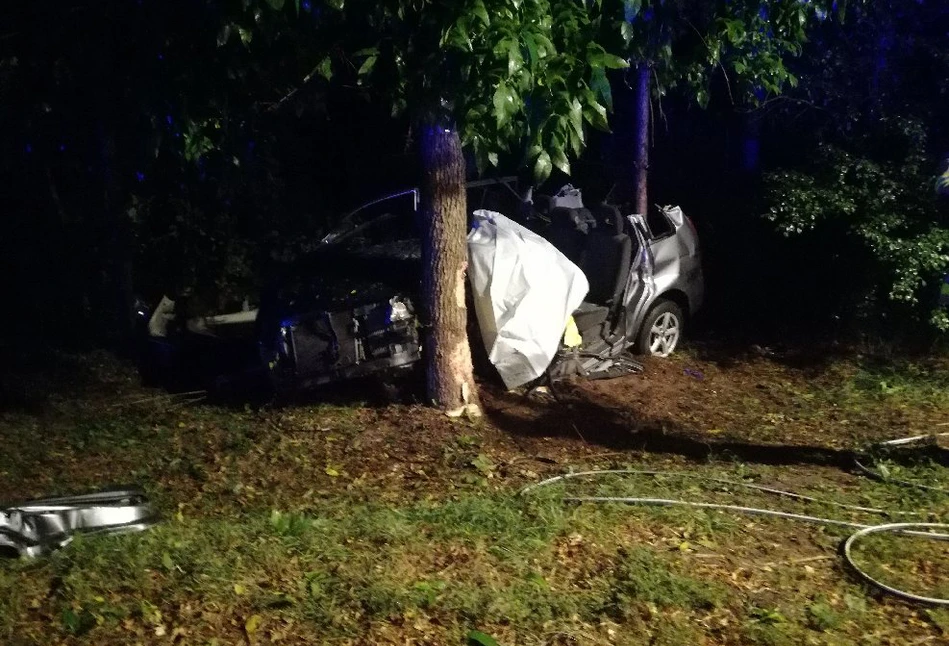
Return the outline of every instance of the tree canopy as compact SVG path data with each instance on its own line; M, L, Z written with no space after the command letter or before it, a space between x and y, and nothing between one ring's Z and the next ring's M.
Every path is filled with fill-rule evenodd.
M314 24L288 23L299 10L297 4L270 1L250 4L224 28L224 34L247 33L248 15L269 30L270 39L310 29L312 39L304 49L312 57L314 74L352 88L362 88L387 99L394 115L406 113L413 123L437 123L456 130L481 169L498 165L504 155L531 166L540 182L555 168L570 173L569 157L579 155L585 142L585 125L606 130L610 93L604 70L626 66L625 61L598 44L604 18L600 2L586 3L575 0L470 0L450 3L396 0L377 2L350 0L328 3ZM261 21L262 8L277 14Z

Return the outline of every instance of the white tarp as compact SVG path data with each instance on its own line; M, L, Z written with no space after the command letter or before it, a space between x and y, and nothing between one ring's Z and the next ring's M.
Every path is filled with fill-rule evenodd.
M579 306L589 289L588 281L580 269L545 239L497 212L480 210L474 212L473 228L468 234L469 276L473 291L475 308L488 356L509 389L529 382L543 374L556 354L569 316Z

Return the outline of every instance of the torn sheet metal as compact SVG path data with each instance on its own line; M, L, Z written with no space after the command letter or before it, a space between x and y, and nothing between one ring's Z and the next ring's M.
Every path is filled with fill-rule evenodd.
M529 382L543 374L558 351L568 319L589 291L588 281L581 270L545 239L497 212L479 210L474 212L473 228L468 235L469 275L474 295L474 305L488 356L509 389Z
M87 494L65 497L37 499L0 510L0 550L28 558L43 555L68 544L76 533L112 534L142 531L157 522L157 516L142 489L113 489Z
M645 318L648 308L652 305L657 289L654 277L656 265L653 251L644 233L647 225L644 217L637 214L627 216L631 225L629 229L634 240L634 251L630 270L623 296L623 301L627 310L631 312L630 320L640 322ZM635 336L639 323L637 327L626 332L631 338Z

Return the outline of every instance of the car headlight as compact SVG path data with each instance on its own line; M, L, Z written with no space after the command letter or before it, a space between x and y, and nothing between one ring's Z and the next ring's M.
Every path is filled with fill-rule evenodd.
M396 322L408 320L412 318L413 314L408 304L398 298L394 298L389 300L389 307L386 321L388 326Z

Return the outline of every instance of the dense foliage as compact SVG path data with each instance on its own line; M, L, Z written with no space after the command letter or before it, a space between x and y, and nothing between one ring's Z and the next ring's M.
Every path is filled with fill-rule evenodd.
M789 58L799 55L807 38L807 30L814 22L826 20L835 13L842 16L848 3L819 0L740 0L707 2L703 1L625 0L623 17L618 26L631 59L648 61L654 75L654 91L659 97L676 88L687 93L698 105L705 107L708 103L716 80L725 83L728 96L733 103L760 102L783 91L785 84L797 85L797 78L788 67Z
M948 146L949 126L945 120L945 103L949 89L949 54L944 45L944 34L949 22L949 8L942 4L890 0L855 7L845 40L835 26L821 33L806 62L797 99L808 108L793 129L814 143L797 162L770 174L767 181L768 217L786 236L808 235L836 240L832 252L847 259L852 272L850 293L841 295L869 317L887 314L924 320L941 332L949 331L949 315L936 305L941 277L949 271L949 208L935 193L941 149ZM778 113L783 121L792 118L788 110Z
M585 143L584 123L606 131L610 92L604 70L625 67L626 61L606 51L597 41L604 27L600 1L587 3L570 0L469 0L451 3L392 0L385 2L340 1L328 3L316 24L293 20L299 7L272 1L246 4L227 33L266 30L268 40L311 34L304 48L315 65L313 74L386 100L393 115L407 114L412 124L435 123L455 129L481 169L499 165L506 154L512 157L505 166L529 164L540 182L556 167L569 174L569 156L579 156ZM293 26L292 31L277 26L282 20ZM247 16L253 15L259 26L250 27ZM252 40L247 49L253 54L255 46Z
M698 147L698 130L726 130L731 119L771 123L761 148L779 169L768 179L768 218L792 245L807 245L816 263L835 257L854 272L839 300L844 311L907 313L945 329L945 312L935 311L932 291L946 268L946 210L932 191L941 156L949 147L949 123L944 108L949 89L949 6L929 0L826 1L822 0L467 0L450 3L396 0L249 0L101 3L70 0L58 3L21 3L8 11L0 37L0 116L5 126L0 167L9 215L0 242L8 299L27 315L6 321L36 329L76 333L119 330L129 291L152 300L166 291L190 293L209 310L254 294L257 277L272 259L288 259L312 246L332 215L368 197L418 180L411 150L418 122L435 119L456 129L476 164L486 171L526 168L540 177L578 168L574 161L613 108L631 122L623 66L645 60L650 66L654 103L673 117L664 126L692 133L674 148L653 150L653 169L690 164L705 174L684 179L661 178L679 199L704 200L694 181L716 184L724 171L719 149ZM615 165L629 145L622 137L602 136L614 142L601 148ZM736 119L733 109L752 104L764 109ZM705 117L675 105L712 105ZM652 118L651 137L661 142L662 119ZM735 255L733 247L719 246L718 257ZM629 125L611 118L613 132ZM793 276L795 265L774 269ZM701 203L706 214L722 205Z

